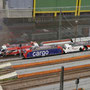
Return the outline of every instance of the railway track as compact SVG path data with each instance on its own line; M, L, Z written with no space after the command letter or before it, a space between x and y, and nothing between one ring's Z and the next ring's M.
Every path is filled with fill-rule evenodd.
M4 58L0 59L0 64L3 63L13 61L21 60L23 59L19 57L15 57L13 58Z
M6 56L0 57L0 59L4 59L15 58L19 57L19 55L13 56L15 55L10 55L12 56Z
M14 71L14 69L10 68L6 69L4 69L0 70L0 76L6 74Z
M47 85L53 83L58 83L60 79L59 76L60 78L60 74L58 73L51 73L53 74L49 74L41 75L33 76L21 79L16 79L18 78L14 79L11 79L7 81L0 81L0 83L3 87L4 88L6 89L4 90L12 90L14 89L12 88L16 88L16 90L18 90L18 88L15 87L17 84L17 87L19 87L19 89L20 90L20 89L23 90L23 88L25 88L30 87L30 88L38 86ZM82 78L87 77L89 77L90 75L90 68L89 67L87 68L83 68L79 70L78 69L73 71L66 71L65 74L65 81L76 79L78 77ZM13 71L15 69L8 69L5 71L6 70L1 70L0 75L8 73ZM37 82L38 80L39 82L39 78L42 83ZM31 82L35 83L35 85L33 84L32 86ZM51 80L53 82L50 82L47 80ZM46 79L47 81L45 81L43 80ZM52 64L48 64L46 65L50 65ZM43 82L47 82L45 83L44 84ZM54 79L57 78L59 79ZM21 87L24 86L26 87ZM11 87L12 89L10 89ZM50 79L51 78L53 79Z
M66 63L80 61L84 61L88 59L90 59L90 55L86 55L86 56L77 57L67 58L63 59L59 59L47 61L39 62L26 64L16 65L12 65L11 67L17 70L23 68L21 69L30 68L36 67L45 66L57 64Z
M42 60L36 59L26 59L28 60L24 59L26 60L18 59L16 60L18 61L14 61L3 63L0 64L0 69L7 68L14 68L15 69L26 68L31 67L29 68L34 67L42 66L55 64L62 63L71 62L83 60L88 59L90 59L90 55L82 55L84 56L80 56L72 57L72 56L68 58L60 58L62 59L58 58L60 59L54 57L53 59L47 60L47 58L39 58ZM53 57L48 57L51 58ZM54 60L54 58L55 58L55 59ZM33 62L32 63L32 61L33 61Z
M40 86L46 85L54 83L59 83L60 79L60 72L58 72L56 73L47 74L43 75L39 75L26 78L19 79L6 81L1 81L0 83L2 86L4 90L14 90L12 89L17 90L23 90L25 88L30 88ZM73 80L77 78L78 77L82 78L89 77L90 77L90 67L86 68L84 68L72 70L65 71L65 73L64 80L67 81Z
M56 61L55 63L51 63L51 62L50 63L44 63L44 64L41 63L41 64L39 64L39 65L37 63L32 63L35 64L33 67L31 63L31 66L28 67L24 67L23 64L21 68L14 68L12 67L12 68L11 67L9 68L2 69L0 70L0 75L8 74L8 73L14 72L15 70L19 70L19 69L28 69L29 68L41 67L41 66L49 66L49 65L54 65L57 64L58 65L58 64L62 64L63 63L64 64L64 63L70 63L75 61L76 62L76 61L78 62L78 61L82 61L83 62L83 61L87 61L88 60L83 58L83 59L77 59L73 61L69 59L69 61L67 61L68 59L66 61L63 60L63 61L61 60L62 61L57 63ZM37 65L38 65L38 66Z
M27 75L29 75L29 73L32 73L32 70L30 70L30 69L33 69L33 67L32 68L31 67L27 68L27 67L23 67L22 70L19 70L19 69L21 69L21 68L9 68L7 69L7 68L0 70L0 76L6 75L5 74L8 74L13 72L17 72L17 74L19 76L22 77L23 75L19 75L20 73L19 72L20 72L24 74L25 71L27 71L27 69L29 69ZM46 64L44 63L44 66L42 66L42 64L41 64L37 67L37 64L35 63L34 68L38 68L38 70L39 70L39 67L43 73L43 70L42 69L45 69L43 68L44 66L50 66L51 65L51 67L48 67L50 69L50 68L53 67L52 65L54 65L54 67L57 67L56 69L60 69L58 67L61 67L61 65L59 65L60 63L57 64L55 65L56 62L51 64L51 63L46 63ZM83 60L81 61L78 59L78 62L75 62L75 63L74 62L72 63L72 61L70 60L71 62L67 62L67 59L66 62L61 62L62 65L64 65L64 63L67 63L65 64L66 67L66 64L68 65L69 64L72 63L72 64L75 64L76 63L77 64L79 62L79 63L83 63L82 65L85 64L84 61L86 62L88 62L87 64L90 63L88 62L89 61L89 59L87 59L83 61ZM38 73L39 71L36 71L35 73ZM87 67L87 65L83 67ZM76 59L75 61L77 61ZM18 72L18 70L20 71ZM5 78L6 76L4 76ZM31 65L32 66L32 65ZM35 65L36 65L36 66ZM59 65L59 66L58 66ZM89 65L88 65L89 66ZM72 67L72 66L71 67ZM34 70L35 71L35 70ZM56 71L56 70L55 70Z

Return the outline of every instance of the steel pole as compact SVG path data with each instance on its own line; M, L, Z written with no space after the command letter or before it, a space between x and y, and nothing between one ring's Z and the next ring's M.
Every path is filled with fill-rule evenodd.
M76 82L76 90L78 90L79 78L77 78L75 84Z
M78 90L78 84L76 84L76 90Z
M60 82L60 90L63 90L64 80L64 66L61 67L61 71Z

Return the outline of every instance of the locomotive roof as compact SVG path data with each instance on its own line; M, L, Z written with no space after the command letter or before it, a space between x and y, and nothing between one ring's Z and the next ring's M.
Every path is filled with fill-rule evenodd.
M51 46L41 46L36 48L32 48L33 51L38 50L44 50L50 49L54 48L53 49L58 47L55 45Z

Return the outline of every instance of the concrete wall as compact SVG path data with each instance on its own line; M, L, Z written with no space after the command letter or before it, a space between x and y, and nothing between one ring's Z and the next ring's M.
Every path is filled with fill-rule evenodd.
M3 0L0 0L0 9L3 9Z
M23 18L32 17L32 11L33 5L32 0L22 0L24 1L20 0L7 0L6 3L5 7L6 11L6 17L9 18ZM27 3L27 1L28 1L28 2Z

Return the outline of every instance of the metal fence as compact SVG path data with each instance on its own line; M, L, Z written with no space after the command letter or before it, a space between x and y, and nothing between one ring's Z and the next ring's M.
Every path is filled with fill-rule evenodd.
M28 17L29 13L28 14L27 16L26 14L20 15L23 13L17 14L16 9L14 13L12 13L14 14L9 13L9 18L7 15L7 11L5 10L0 10L0 45L4 44L5 43L19 43L28 42L32 40L40 42L43 41L55 40L60 39L74 38L79 37L85 37L90 36L90 18L89 13L85 13L84 15L77 16L76 17L74 13L57 13L57 14L56 18L53 14L54 13L42 14L37 14L35 18L31 17ZM27 9L25 13L29 12L29 9L28 11ZM19 11L22 12L24 12L24 10ZM10 14L13 16L13 17L10 17ZM15 18L14 15L15 15L16 15ZM21 16L23 17L20 17Z

